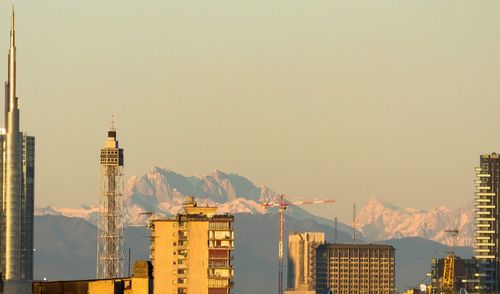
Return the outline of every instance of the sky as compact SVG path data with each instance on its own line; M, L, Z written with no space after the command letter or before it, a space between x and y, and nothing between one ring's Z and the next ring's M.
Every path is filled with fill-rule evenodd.
M58 0L16 1L16 20L18 92L21 102L21 127L36 138L36 207L51 205L71 207L95 204L98 199L99 175L98 153L104 142L112 112L116 116L119 142L125 150L126 177L145 174L154 166L164 166L185 175L206 174L216 169L240 174L260 185L266 185L278 192L309 198L335 198L338 204L311 208L314 212L346 221L350 220L354 201L361 207L373 195L398 205L426 209L438 206L460 207L473 199L474 167L478 165L479 155L500 150L500 1L427 0L417 1L308 1L288 0L262 1L155 1L119 0L97 1ZM6 79L10 0L0 2L0 58L0 79Z

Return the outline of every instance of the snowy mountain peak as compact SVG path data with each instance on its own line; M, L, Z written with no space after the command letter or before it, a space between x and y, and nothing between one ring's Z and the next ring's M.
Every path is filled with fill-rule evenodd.
M434 208L428 211L424 211L412 208L400 208L388 202L372 197L357 215L356 220L357 226L366 238L373 241L406 237L413 237L417 236L447 244L451 242L444 230L454 228L458 228L460 232L457 241L457 245L471 245L473 234L473 206L469 204L462 208L456 209L452 209L442 206Z
M400 208L393 204L380 198L373 196L371 196L368 201L366 205L363 208L363 210L375 210L384 209L397 210Z

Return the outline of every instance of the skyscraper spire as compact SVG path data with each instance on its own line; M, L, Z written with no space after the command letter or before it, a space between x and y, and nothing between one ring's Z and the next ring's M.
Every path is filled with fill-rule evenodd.
M16 95L16 56L15 33L15 11L13 5L12 11L11 22L10 39L10 43L8 59L8 70L7 93L6 110L7 118L11 112L12 117L12 122L9 118L6 122L6 127L7 131L19 131L19 122L18 103L18 99Z
M4 230L0 230L0 268L5 282L4 287L4 293L30 293L30 287L33 276L33 239L34 193L34 166L35 138L20 132L20 111L18 105L18 98L16 94L16 55L15 32L15 14L13 6L11 19L10 42L8 57L8 76L5 85L5 122L6 132L0 135L0 155L2 159L0 167L0 183L2 196L0 220Z

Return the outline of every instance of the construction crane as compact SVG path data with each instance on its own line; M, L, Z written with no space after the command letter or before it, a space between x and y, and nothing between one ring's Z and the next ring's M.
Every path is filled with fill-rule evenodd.
M449 253L446 257L445 256L442 282L441 293L455 293L455 251L454 253L455 247L455 240L459 233L458 229L450 229L444 231L449 234L450 234L452 239L451 244L451 248Z
M289 196L281 194L279 196L278 202L262 202L261 204L265 209L273 207L278 207L279 215L279 227L278 250L279 271L278 288L278 294L283 294L283 276L284 268L283 245L284 233L285 212L290 205L296 206L314 204L318 204L335 203L335 200L331 199L316 200L310 201L305 201L289 202L284 199Z

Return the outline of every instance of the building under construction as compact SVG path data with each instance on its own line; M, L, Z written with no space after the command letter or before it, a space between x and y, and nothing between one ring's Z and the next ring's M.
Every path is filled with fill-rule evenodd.
M123 149L119 148L116 131L113 121L104 146L100 153L101 179L98 224L97 249L97 266L96 275L98 279L109 279L122 277L124 273L124 220L123 197L123 170L124 162Z
M470 293L474 293L476 291L475 286L477 277L475 277L476 269L476 261L473 259L463 259L455 255L450 255L447 257L432 260L432 272L431 270L432 280L428 292L434 294L445 293L457 293L462 289L463 289ZM453 264L450 268L450 258L453 258Z

